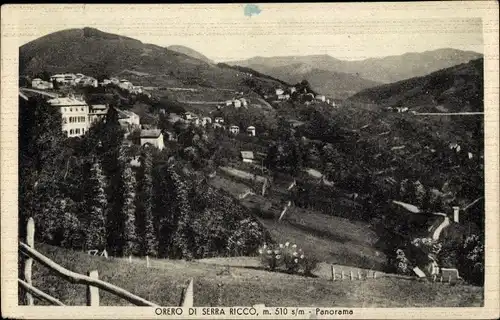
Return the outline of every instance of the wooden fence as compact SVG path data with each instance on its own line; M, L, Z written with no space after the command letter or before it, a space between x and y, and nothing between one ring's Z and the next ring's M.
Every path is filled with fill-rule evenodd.
M90 270L87 275L80 274L69 270L56 263L36 250L34 242L35 227L34 220L30 218L27 224L27 230L26 243L19 242L19 251L27 257L24 266L24 280L18 278L18 284L25 290L26 303L29 305L34 305L34 297L48 302L53 305L65 306L62 302L32 285L32 268L34 260L48 268L60 277L65 280L72 283L86 285L87 289L87 306L99 306L99 297L100 299L99 289L109 292L124 299L137 306L150 306L157 307L158 305L152 302L146 300L119 287L99 279L97 270ZM193 279L190 279L188 285L184 289L181 299L180 306L185 307L193 307Z

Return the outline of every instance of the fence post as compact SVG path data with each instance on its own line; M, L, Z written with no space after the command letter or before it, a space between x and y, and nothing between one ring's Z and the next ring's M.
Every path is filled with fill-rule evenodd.
M341 273L341 278L343 281L344 277L344 271L342 268Z
M150 266L149 256L147 254L146 259L146 263L148 269Z
M87 306L99 306L99 289L96 287L89 285L87 287ZM97 270L93 270L88 272L88 276L94 279L98 279L98 272Z
M27 225L26 244L34 249L34 241L35 225L34 220L31 216L28 220ZM24 275L25 280L27 284L32 285L32 271L33 259L30 257L28 257L25 262ZM32 294L26 291L26 301L27 305L34 305L34 300Z
M335 273L335 269L333 265L331 265L331 271L332 277L332 281L335 281L336 279Z
M376 279L376 271L374 271L373 274L373 279Z
M358 271L358 280L359 280L363 279L361 278L361 274L359 270Z
M132 255L129 255L129 263L132 263Z
M351 269L350 271L350 279L352 282L353 278L353 273Z

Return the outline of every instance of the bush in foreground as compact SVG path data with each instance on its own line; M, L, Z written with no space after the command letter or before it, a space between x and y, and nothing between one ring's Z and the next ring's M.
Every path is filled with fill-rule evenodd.
M312 273L316 268L319 260L312 256L307 256L303 253L302 249L298 248L296 244L291 244L287 242L284 244L269 245L265 244L258 250L263 266L273 271L278 271L280 270L295 274L302 274L308 276L312 275Z

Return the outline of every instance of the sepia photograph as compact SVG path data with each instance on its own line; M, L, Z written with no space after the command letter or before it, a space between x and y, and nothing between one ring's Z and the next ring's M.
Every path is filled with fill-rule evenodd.
M9 281L8 303L22 307L77 306L100 307L154 307L145 315L166 317L327 318L359 316L363 308L471 308L498 316L498 221L498 79L488 83L486 77L498 77L498 21L483 12L498 9L498 2L463 2L464 7L453 13L454 4L416 3L405 13L405 3L347 4L90 5L12 5L2 7L2 96L8 85L9 99L2 101L2 160L2 187L2 225L2 266L8 253L11 264L1 281ZM488 293L494 297L486 310ZM7 60L4 45L12 52Z

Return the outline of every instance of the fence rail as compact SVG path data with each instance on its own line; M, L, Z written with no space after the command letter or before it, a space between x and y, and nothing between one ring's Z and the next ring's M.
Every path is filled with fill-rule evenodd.
M92 270L86 275L80 274L69 270L58 264L34 249L34 239L35 227L33 219L29 218L27 226L27 232L26 243L19 241L19 251L28 257L25 262L24 274L25 280L18 279L18 283L26 292L26 300L28 305L34 305L33 295L54 305L65 306L62 302L39 289L35 288L32 284L32 265L34 261L38 262L57 274L60 277L69 282L77 284L82 284L87 286L87 306L99 306L99 288L124 299L137 306L147 306L158 307L159 305L144 299L110 283L98 279L98 274L97 270ZM193 279L190 279L188 286L184 289L180 305L186 307L193 307Z

